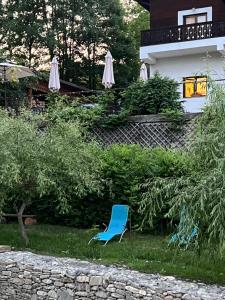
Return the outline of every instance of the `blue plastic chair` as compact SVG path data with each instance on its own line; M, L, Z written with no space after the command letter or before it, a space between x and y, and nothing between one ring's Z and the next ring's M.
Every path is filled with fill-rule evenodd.
M186 223L186 205L183 205L183 206L180 213L180 222L178 226L178 233L172 235L171 239L170 237L169 245L174 243L178 243L179 246L186 246L187 249L189 245L192 241L194 239L198 236L199 231L198 226L194 226L190 233L183 234L184 230Z
M112 210L111 219L108 228L103 232L99 233L92 238L89 242L88 244L90 244L92 240L104 241L105 242L104 246L113 238L116 236L121 236L119 241L120 243L123 237L123 236L127 229L126 230L126 226L128 219L129 207L126 205L113 205Z
M172 235L172 236L169 242L169 245L173 243L178 243L180 247L181 246L186 246L186 248L188 247L192 240L198 236L198 231L199 231L197 226L195 226L192 230L190 234L186 236L178 234L179 233Z

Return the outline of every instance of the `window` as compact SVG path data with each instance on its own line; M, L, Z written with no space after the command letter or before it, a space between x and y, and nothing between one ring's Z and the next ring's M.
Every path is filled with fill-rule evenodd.
M207 22L207 13L203 13L205 14L197 14L184 16L184 20L183 24L186 25L194 24L199 23Z
M191 9L178 11L178 26L194 24L198 23L211 22L213 21L213 11L212 6L207 6L209 7L193 8Z
M190 77L184 78L183 88L184 90L184 98L201 97L206 96L207 94L207 77L205 76L198 76L196 77Z

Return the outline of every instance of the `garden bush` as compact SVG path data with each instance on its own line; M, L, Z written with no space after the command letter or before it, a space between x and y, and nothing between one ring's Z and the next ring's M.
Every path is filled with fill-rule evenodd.
M56 121L60 120L68 122L79 122L84 128L89 129L96 127L103 127L105 128L114 127L125 123L129 114L127 110L121 110L120 104L121 100L120 92L114 91L103 91L98 93L100 94L79 98L71 99L67 96L62 96L57 93L53 93L49 94L48 99L48 107L46 111L43 115L44 120L51 123L55 123ZM88 108L83 104L90 104L93 106Z
M54 122L59 119L66 121L78 121L84 126L90 129L94 126L108 128L118 126L127 122L129 116L133 115L154 114L162 113L173 121L176 126L182 123L183 119L183 112L181 102L179 101L180 95L178 91L178 83L171 79L156 74L154 77L150 78L147 82L139 81L132 84L122 92L118 90L110 90L102 91L95 95L75 99L71 100L69 97L61 96L56 93L49 94L48 99L49 105L44 117L48 121ZM85 109L82 103L91 103L95 105L90 109Z
M181 102L179 101L180 97L180 93L178 92L178 88L179 84L175 81L166 77L157 74L146 82L142 81L139 81L132 84L122 93L122 107L129 112L130 115L139 115L158 114L163 112L167 109L176 110L182 110Z
M46 111L43 115L44 120L48 123L54 124L60 121L67 122L78 122L82 127L87 129L92 127L94 125L101 119L104 112L104 108L100 105L94 107L90 109L85 108L82 104L86 101L92 101L88 98L81 99L79 98L71 99L67 96L62 96L57 93L50 93L48 96L48 107Z
M103 165L101 177L102 177L101 195L90 193L87 197L83 198L73 197L72 208L65 218L60 217L55 210L54 206L49 203L53 211L51 222L60 222L79 227L89 227L103 222L107 222L110 215L112 205L118 203L132 204L138 202L140 198L138 195L139 183L143 181L146 177L150 176L152 167L152 162L149 158L150 151L147 149L143 149L139 146L133 145L129 146L125 145L114 145L101 151L100 156ZM41 209L42 213L39 215L45 216L46 222L48 219L48 213L46 216L46 201L40 201L40 204L37 210ZM50 197L48 202L51 202Z
M181 176L186 170L186 161L184 156L178 151L167 150L159 148L155 149L142 148L137 145L114 145L106 149L101 149L100 158L102 162L101 185L101 194L91 193L84 197L78 197L75 195L71 195L71 208L67 215L61 216L52 203L51 197L40 199L35 210L37 210L42 222L48 222L54 224L58 224L71 225L76 227L85 228L97 225L101 225L108 222L110 215L112 205L120 203L127 204L130 206L132 214L132 228L139 228L142 222L142 217L139 213L139 207L143 188L142 184L148 179L153 179L156 177L162 177ZM162 213L154 221L156 231L166 230L167 223Z

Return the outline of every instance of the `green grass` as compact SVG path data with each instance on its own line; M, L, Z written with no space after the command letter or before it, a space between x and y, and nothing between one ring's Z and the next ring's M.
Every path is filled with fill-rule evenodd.
M199 280L211 283L225 284L225 257L213 256L210 250L203 251L200 256L194 251L190 250L186 251L168 247L168 238L137 234L127 234L121 244L116 241L109 243L105 248L99 243L93 243L89 246L87 245L88 241L95 231L91 230L79 230L72 228L56 226L42 225L28 227L28 232L30 239L30 245L28 250L32 251L36 253L77 258L106 264L125 265L130 268L144 272L151 273L159 273L163 275L173 275L182 278ZM10 245L18 249L22 249L22 245L16 224L9 224L7 225L0 225L0 244L5 244Z

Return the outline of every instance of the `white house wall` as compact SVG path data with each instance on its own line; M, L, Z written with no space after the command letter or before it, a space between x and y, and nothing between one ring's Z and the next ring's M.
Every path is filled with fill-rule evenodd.
M154 63L155 59L162 58L175 57L187 55L201 54L204 55L204 53L212 53L218 51L225 53L225 37L221 37L217 38L213 38L194 40L186 41L182 42L178 42L163 44L156 45L144 46L140 48L140 60L150 61L150 63Z
M163 58L157 59L155 64L150 66L150 76L152 76L157 72L164 76L167 76L174 79L181 84L179 90L181 94L181 98L184 102L184 107L185 111L190 112L200 112L204 106L207 101L205 97L183 98L183 86L182 82L185 77L204 75L210 76L213 80L219 80L220 82L225 79L225 58L218 52L214 52L209 55L205 54L201 54L189 55L177 57Z

